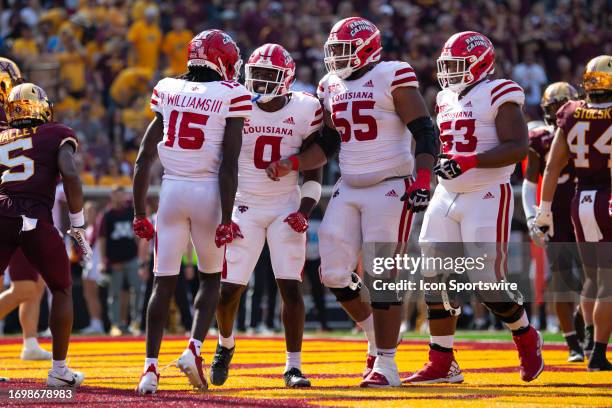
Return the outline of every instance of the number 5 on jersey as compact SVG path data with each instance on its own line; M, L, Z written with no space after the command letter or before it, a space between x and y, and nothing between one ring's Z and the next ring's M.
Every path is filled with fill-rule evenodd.
M376 101L366 100L357 101L337 103L332 106L332 119L337 131L341 134L341 138L342 142L348 142L351 137L351 122L353 127L358 125L362 125L362 129L353 129L354 138L358 141L364 141L376 139L378 135L376 119L372 116L363 113L364 110L373 110ZM350 119L344 118L345 115L350 117ZM350 114L344 114L350 110Z
M32 148L32 138L24 138L22 139L18 139L10 143L0 146L0 165L8 167L8 169L1 173L0 183L14 182L19 181L25 181L34 175L34 161L23 155L15 155L14 153L19 150L27 150ZM22 170L13 170L18 167L22 167Z
M197 150L202 147L205 139L204 128L209 118L208 115L199 114L191 112L186 112L172 111L170 115L168 127L167 138L165 146L170 147L174 147L178 131L178 146L183 149L192 150Z

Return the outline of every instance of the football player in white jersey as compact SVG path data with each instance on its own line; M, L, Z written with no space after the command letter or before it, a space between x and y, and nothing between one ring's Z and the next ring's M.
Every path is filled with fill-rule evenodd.
M372 270L372 247L377 243L385 243L401 252L405 248L414 212L424 210L429 202L430 174L438 151L432 122L419 90L416 75L408 63L396 61L379 62L382 50L380 31L369 21L355 16L340 21L334 25L325 46L327 74L320 82L317 94L324 107L325 128L315 144L296 156L271 164L269 171L271 177L284 175L289 170L306 170L320 167L339 150L341 179L337 184L319 230L322 281L333 293L346 311L364 331L368 340L366 367L361 387L384 387L401 385L395 359L400 324L401 302L397 292L384 299L370 290L371 304L362 300L360 294L361 282L355 272L363 245L363 263L366 270ZM417 177L411 179L416 166ZM416 142L413 155L413 137Z
M149 239L155 237L154 266L154 285L147 311L145 367L137 391L142 394L155 392L159 381L158 356L170 300L175 291L182 254L190 238L197 253L200 286L194 302L194 320L188 345L176 364L197 390L205 390L207 385L200 355L200 348L211 323L218 300L221 273L223 266L224 245L241 236L239 228L230 220L237 186L238 158L240 151L244 118L249 116L252 108L250 94L244 86L236 82L242 62L238 48L230 36L219 30L207 30L193 38L188 47L188 72L177 78L165 78L155 86L151 100L151 107L155 115L144 136L136 163L134 178L135 232L139 237ZM164 171L155 231L145 213L150 167L158 152Z
M306 236L309 215L318 202L321 192L321 169L305 171L303 186L298 188L298 171L275 181L268 179L266 169L271 162L294 155L316 138L322 123L323 111L316 97L300 92L291 92L290 88L295 78L295 64L291 56L281 45L266 44L254 50L245 67L246 86L254 96L253 113L243 127L243 142L239 162L239 181L232 221L239 225L244 237L227 245L217 317L219 332L219 342L211 368L210 381L215 385L222 385L228 377L229 365L235 349L233 326L241 295L248 283L266 241L268 242L273 269L282 299L282 317L285 333L287 351L284 378L287 387L309 387L311 382L301 373L301 351L305 314L302 292L302 272L305 260Z
M528 149L528 132L521 108L524 101L524 91L511 80L489 78L495 67L494 48L489 39L480 33L469 31L454 34L445 44L438 60L438 78L442 89L437 96L437 122L440 132L442 155L434 170L440 179L425 215L419 239L424 256L444 256L458 247L463 255L475 258L481 257L483 268L466 271L470 281L496 282L505 278L507 245L513 211L513 194L509 182L516 164L526 156ZM458 383L464 380L453 353L453 339L460 308L453 303L446 292L433 291L424 293L428 311L430 338L429 362L420 370L403 381L411 384L445 382ZM530 325L518 293L503 291L476 292L478 299L506 324L511 331L520 356L521 379L531 381L538 377L544 366L541 354L542 340L538 332ZM444 271L423 269L424 279L438 280Z

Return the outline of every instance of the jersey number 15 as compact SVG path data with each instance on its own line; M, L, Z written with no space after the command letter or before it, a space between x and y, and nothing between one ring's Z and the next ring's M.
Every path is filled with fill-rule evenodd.
M208 115L199 114L191 112L186 112L172 111L170 115L167 134L167 139L164 146L173 148L178 134L178 146L183 149L192 150L197 150L202 147L205 139L204 128L209 118Z

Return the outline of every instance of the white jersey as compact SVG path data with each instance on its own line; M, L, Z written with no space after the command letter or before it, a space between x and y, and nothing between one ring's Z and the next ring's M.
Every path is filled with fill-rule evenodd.
M252 109L251 95L243 85L230 81L218 81L202 83L173 78L165 78L155 86L151 100L151 109L163 116L164 134L163 140L158 144L158 153L164 169L164 178L170 179L194 181L216 179L222 156L222 147L227 117L249 117Z
M260 203L266 205L273 203L283 205L271 198L290 195L297 191L298 172L294 171L277 181L270 180L267 176L265 170L271 162L287 158L298 153L305 139L314 132L318 131L322 124L323 112L319 102L314 96L300 92L293 92L288 103L281 109L275 112L265 112L254 103L251 117L244 122L242 147L239 159L239 180L236 200L248 203Z
M437 124L440 130L440 136L442 152L447 154L466 155L481 153L492 149L500 144L495 125L495 121L499 107L505 103L512 102L522 106L525 98L523 89L513 81L501 79L483 81L478 84L459 100L459 94L448 89L440 91L437 96ZM461 193L471 192L486 188L491 185L508 183L516 165L512 165L496 168L474 168L454 179L446 180L439 178L439 182L450 192Z
M321 79L318 89L318 97L323 100L325 109L330 112L335 126L341 136L342 141L339 156L340 167L343 180L354 187L364 187L376 184L389 177L406 176L412 174L414 162L412 151L412 136L406 125L396 113L392 93L398 87L418 87L416 75L408 63L396 61L379 62L369 72L357 79L348 81L329 73Z

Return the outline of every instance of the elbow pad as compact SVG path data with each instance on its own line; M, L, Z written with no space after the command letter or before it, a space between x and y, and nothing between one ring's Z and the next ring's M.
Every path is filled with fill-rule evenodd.
M431 118L423 116L416 119L407 124L407 127L412 134L416 142L415 151L415 157L422 153L429 154L435 158L438 154L439 150L438 138L437 138Z
M325 125L322 130L317 137L314 142L319 145L325 154L328 159L329 159L336 155L340 147L341 140L339 132Z

